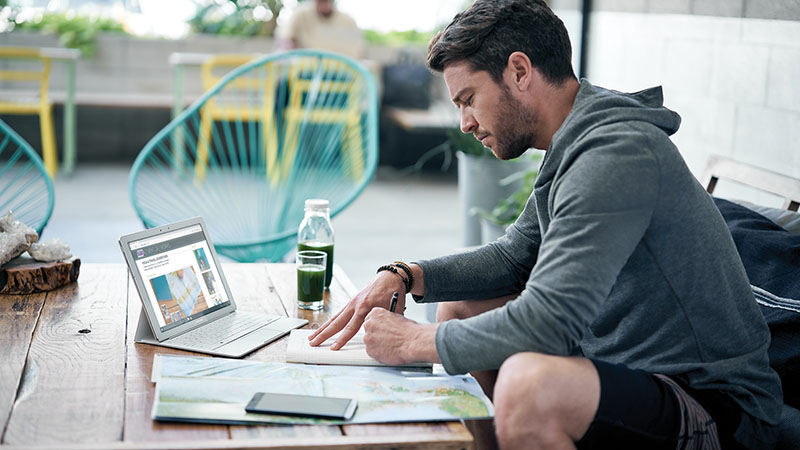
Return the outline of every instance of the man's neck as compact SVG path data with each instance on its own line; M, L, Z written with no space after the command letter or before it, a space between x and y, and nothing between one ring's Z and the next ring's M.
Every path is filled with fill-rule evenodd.
M570 78L561 85L553 89L546 99L542 100L547 103L545 108L539 109L548 112L541 117L542 135L547 141L541 143L543 151L549 148L553 136L561 126L571 111L580 86L580 83L575 78Z

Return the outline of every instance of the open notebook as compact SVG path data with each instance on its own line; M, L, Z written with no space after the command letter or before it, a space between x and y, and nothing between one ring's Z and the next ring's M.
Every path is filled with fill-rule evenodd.
M334 351L330 348L338 335L332 337L318 347L309 346L308 336L312 334L314 330L292 330L289 337L288 347L286 353L286 362L316 364L371 366L385 366L367 354L363 338L363 333L359 332L343 347L339 351ZM420 362L407 365L403 367L432 367L432 363Z

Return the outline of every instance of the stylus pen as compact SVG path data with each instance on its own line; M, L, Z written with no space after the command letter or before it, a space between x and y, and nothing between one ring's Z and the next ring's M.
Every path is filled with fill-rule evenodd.
M390 312L394 313L395 311L398 299L398 292L394 292L390 303Z

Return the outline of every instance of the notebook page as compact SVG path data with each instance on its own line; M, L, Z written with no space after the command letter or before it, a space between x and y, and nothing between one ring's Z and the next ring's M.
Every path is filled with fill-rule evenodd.
M332 336L324 343L317 347L310 346L308 338L315 330L291 330L286 355L286 362L314 364L349 365L370 366L384 366L367 354L362 332L357 333L343 348L332 352L331 347L339 335ZM432 367L431 363L416 363L407 365L409 367Z

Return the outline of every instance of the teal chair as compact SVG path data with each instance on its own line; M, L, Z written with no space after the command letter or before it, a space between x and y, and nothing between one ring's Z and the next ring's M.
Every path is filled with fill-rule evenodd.
M340 55L312 50L297 50L263 56L235 68L149 141L135 160L130 174L129 187L131 201L144 226L149 228L194 216L203 216L218 252L238 261L278 261L296 245L297 228L303 216L304 199L325 198L330 200L331 214L335 216L356 198L373 176L377 165L377 93L373 77L361 64ZM219 55L208 62L204 70L212 71L216 64L224 65L236 60L235 55Z
M31 146L10 127L4 121L0 120L0 216L5 216L9 211L13 212L14 217L31 227L41 234L51 216L54 205L54 192L52 180L48 174L41 159Z

